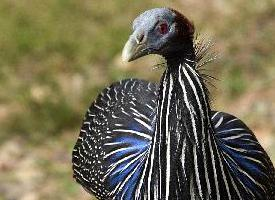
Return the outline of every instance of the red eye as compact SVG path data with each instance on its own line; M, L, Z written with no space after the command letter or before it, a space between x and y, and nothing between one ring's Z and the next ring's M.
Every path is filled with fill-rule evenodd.
M164 35L165 34L168 32L168 25L165 23L163 23L159 25L159 32Z

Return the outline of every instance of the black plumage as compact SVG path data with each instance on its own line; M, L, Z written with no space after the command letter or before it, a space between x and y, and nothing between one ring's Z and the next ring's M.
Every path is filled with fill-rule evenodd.
M175 10L164 8L148 10L139 16L134 22L133 26L134 32L130 37L124 48L123 55L124 60L130 61L151 53L160 54L166 59L167 63L164 73L159 84L152 83L136 79L125 80L114 84L104 90L92 104L85 116L78 140L74 148L72 158L74 174L74 178L89 192L96 195L100 199L230 199L275 199L275 171L270 159L252 132L241 120L227 113L212 111L209 102L208 92L203 78L199 70L201 60L207 48L201 44L194 44L194 26L188 19Z

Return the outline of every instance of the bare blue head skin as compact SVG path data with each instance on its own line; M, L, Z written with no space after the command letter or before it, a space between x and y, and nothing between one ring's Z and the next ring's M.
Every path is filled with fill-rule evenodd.
M133 23L133 32L129 39L125 45L122 54L122 59L129 62L136 59L149 54L156 54L160 55L164 57L168 60L173 57L185 57L189 55L193 54L193 44L194 26L187 18L177 11L169 8L156 8L144 12L135 19Z

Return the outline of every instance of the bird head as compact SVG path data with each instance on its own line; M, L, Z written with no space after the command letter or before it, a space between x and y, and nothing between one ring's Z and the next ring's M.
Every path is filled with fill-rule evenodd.
M184 54L188 49L193 48L193 44L194 28L193 24L183 15L177 11L169 8L156 8L144 12L135 19L133 23L133 32L130 36L124 47L122 54L122 60L129 62L149 54L157 54L167 58L174 56L178 54Z

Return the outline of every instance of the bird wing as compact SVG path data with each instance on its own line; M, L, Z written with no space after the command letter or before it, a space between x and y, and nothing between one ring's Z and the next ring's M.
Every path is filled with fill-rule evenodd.
M214 126L216 143L225 161L227 167L230 171L236 185L238 185L240 195L245 199L263 199L267 196L274 195L271 193L275 192L275 172L272 163L264 150L259 143L251 130L239 119L229 114L222 112L212 112L212 125Z
M86 190L101 199L110 199L114 197L121 199L129 199L133 192L144 165L145 160L147 158L153 132L156 105L157 91L157 84L135 79L128 79L113 84L109 87L103 90L94 102L93 102L85 116L78 140L74 148L72 157L74 177Z
M74 148L72 157L74 177L87 191L95 195L100 199L113 199L114 195L118 199L131 199L145 162L149 152L156 114L156 101L158 88L157 84L135 79L131 79L118 82L103 90L90 107L87 112L76 144ZM216 143L219 149L227 167L232 175L231 177L237 186L241 196L254 198L255 194L261 199L267 192L273 193L275 190L274 184L269 184L275 182L275 174L273 165L251 130L239 119L227 113L213 111L211 121L214 127Z

